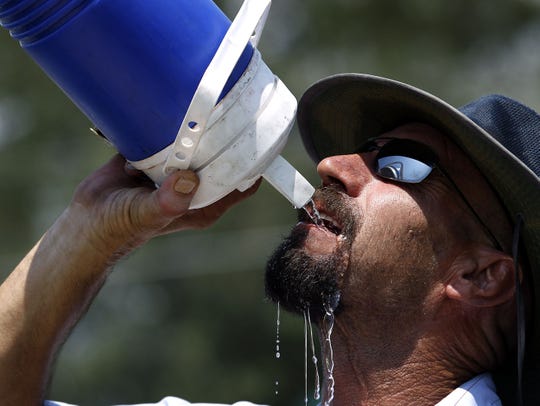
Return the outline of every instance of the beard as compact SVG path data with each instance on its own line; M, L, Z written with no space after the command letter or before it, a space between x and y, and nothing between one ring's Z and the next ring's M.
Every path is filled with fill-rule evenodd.
M324 206L340 220L344 227L341 233L341 242L331 254L311 256L304 248L304 244L309 232L306 227L293 228L292 232L278 247L267 262L265 282L266 294L272 301L279 302L282 307L289 311L301 314L309 310L311 317L316 321L321 320L325 313L339 311L340 288L347 267L350 248L352 244L356 222L351 209L345 205L345 197L337 191L335 187L330 186L317 190L314 199L324 202ZM299 222L312 223L310 216L302 208L298 213Z

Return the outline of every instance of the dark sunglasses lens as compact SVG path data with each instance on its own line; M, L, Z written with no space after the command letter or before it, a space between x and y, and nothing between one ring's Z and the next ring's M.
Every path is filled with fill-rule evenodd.
M388 179L408 183L418 183L423 181L432 171L433 167L415 159L406 156L396 155L379 158L377 158L377 166L376 170L379 176Z
M376 151L380 149L380 148L377 143L377 139L368 139L368 140L359 146L355 151L355 153L364 153Z
M432 166L436 165L437 157L432 150L425 145L415 141L407 139L392 139L379 148L378 157L382 157L394 155L406 156L420 161Z
M377 172L381 177L402 182L411 183L418 183L422 181L431 173L436 161L436 156L429 148L422 144L408 139L393 139L382 146L377 156Z

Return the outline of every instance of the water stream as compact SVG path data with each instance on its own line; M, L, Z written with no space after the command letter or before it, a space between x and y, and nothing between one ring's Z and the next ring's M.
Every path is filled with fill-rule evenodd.
M323 396L322 406L331 406L334 396L334 391L335 383L333 374L334 368L334 361L331 337L334 324L334 309L337 305L339 297L334 298L335 303L329 303L325 304L325 314L321 323L322 351L324 374L326 378ZM312 355L311 359L314 369L315 384L313 398L318 401L321 397L321 385L317 359L313 335L313 329L309 309L304 312L304 377L305 381L304 396L305 405L308 406L308 337ZM320 214L315 206L313 200L310 200L303 208L315 225L322 225L322 220ZM279 335L280 323L280 306L278 301L277 306L276 335L276 350L275 354L276 358L280 359L280 339ZM278 395L279 380L275 380L275 394Z
M318 360L316 356L314 341L313 336L313 328L310 316L309 310L307 311L308 323L312 355L312 361L314 366L315 376L315 380L314 399L316 400L320 399L320 379L318 367Z
M303 209L308 215L313 222L313 223L317 225L321 225L322 224L322 220L320 214L317 209L313 200L311 199L310 199L303 208ZM309 206L311 210L308 209Z
M308 328L307 326L308 322L306 313L309 311L304 310L303 317L304 315L304 402L306 406L308 405L308 360Z
M322 367L324 368L325 384L321 406L331 406L334 396L334 390L335 384L333 372L334 372L334 356L331 338L334 325L334 306L327 303L325 306L325 314L321 323L320 330L322 342L322 356L323 360ZM309 401L308 390L308 369L309 364L308 359L309 346L311 349L311 359L314 369L315 386L313 397L316 401L321 398L321 385L317 359L313 334L313 329L309 309L304 312L304 401L307 406ZM280 359L280 306L278 301L277 305L275 359ZM275 379L275 395L279 395L279 380Z
M322 347L322 351L324 358L324 364L326 378L324 396L322 406L330 406L334 398L334 391L335 383L333 374L334 368L334 361L332 344L331 339L332 332L334 325L334 307L327 304L325 307L325 315L321 324L321 335L323 339Z

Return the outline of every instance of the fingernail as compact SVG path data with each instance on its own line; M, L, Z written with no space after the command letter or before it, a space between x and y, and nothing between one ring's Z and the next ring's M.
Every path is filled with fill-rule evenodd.
M176 182L174 187L175 191L184 194L190 194L193 190L197 184L197 180L196 175L192 172L184 172L179 178Z

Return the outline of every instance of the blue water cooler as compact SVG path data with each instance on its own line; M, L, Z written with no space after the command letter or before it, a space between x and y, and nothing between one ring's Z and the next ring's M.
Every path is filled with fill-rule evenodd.
M232 23L211 0L0 0L0 23L44 71L67 95L129 162L143 171L159 185L170 172L188 168L197 172L202 181L190 207L195 208L207 206L235 189L244 190L263 176L296 207L303 207L311 197L314 188L280 155L292 126L296 110L296 99L266 65L256 47L270 7L270 0L246 0Z

